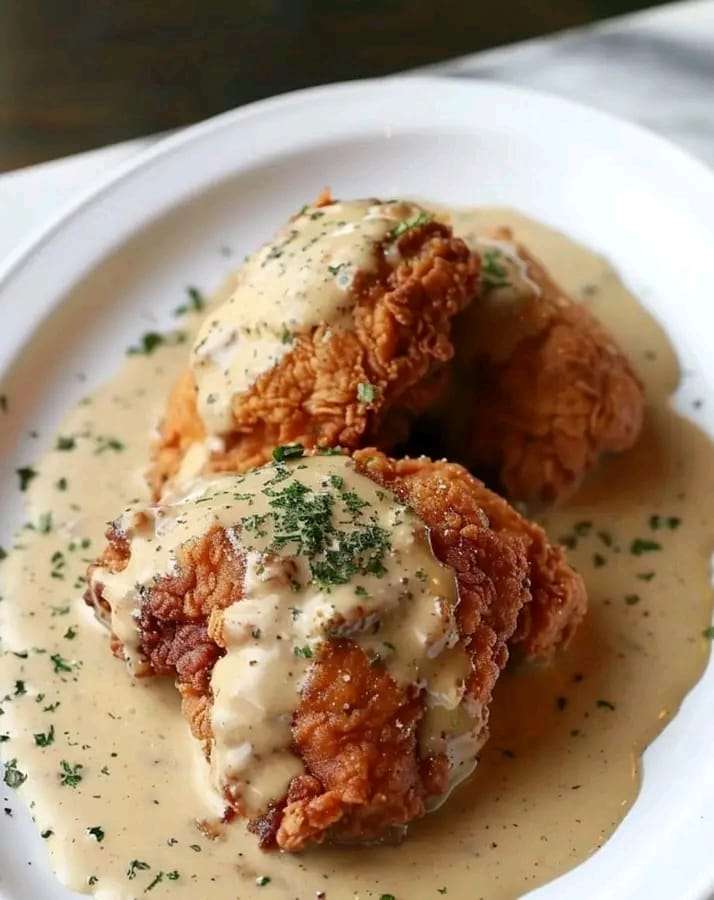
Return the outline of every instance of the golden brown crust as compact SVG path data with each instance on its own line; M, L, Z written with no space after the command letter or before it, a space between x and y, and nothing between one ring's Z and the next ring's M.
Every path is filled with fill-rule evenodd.
M530 602L521 603L513 591L502 591L497 603L492 604L490 615L497 633L508 634L509 644L531 657L546 659L572 636L586 611L587 597L583 580L568 564L562 547L550 544L542 528L522 516L505 500L490 490L460 465L423 458L393 461L374 449L365 449L354 454L358 465L368 474L401 496L432 529L432 539L438 556L459 571L453 535L457 530L462 537L470 533L469 523L485 515L491 534L520 541L527 556ZM487 552L479 557L480 566L494 566L499 557L494 552ZM470 596L461 594L460 614L463 618L473 602ZM517 628L513 631L513 616L518 616ZM445 544L448 549L439 550Z
M444 384L444 368L454 353L450 337L450 321L470 302L477 289L479 261L446 225L433 221L407 231L397 240L400 262L393 267L382 250L378 274L357 273L354 283L353 331L332 331L324 326L296 336L292 350L273 368L259 377L250 391L233 399L233 427L225 437L226 451L213 453L209 467L216 471L244 471L268 460L275 445L298 442L306 447L341 446L350 449L373 441L385 447L405 438L410 420L433 404ZM189 371L178 380L169 400L150 477L155 493L176 472L188 447L205 436L195 400L195 385ZM367 404L357 397L360 382L375 386L375 399Z
M424 710L424 698L417 690L398 687L384 667L374 664L356 644L345 640L327 640L312 667L293 720L294 749L305 762L306 773L292 782L287 796L251 825L263 843L294 851L327 838L344 841L376 839L423 813L428 796L444 792L447 767L443 757L419 758L415 732ZM398 493L430 525L432 544L437 557L454 569L459 587L457 626L473 664L466 688L475 704L482 709L484 735L493 686L508 657L507 644L514 631L521 607L530 600L528 562L522 537L493 531L473 492L464 491L454 478L445 478L440 465L417 461L395 463L375 450L357 455L358 464L370 477ZM182 695L184 712L197 739L210 742L210 677L213 666L222 653L220 621L223 609L243 596L244 563L219 527L183 548L178 574L158 579L143 597L139 623L141 649L155 674L173 674ZM106 558L126 557L122 535L112 532Z
M574 302L556 284L540 262L520 245L517 250L527 269L528 276L539 288L541 293L522 304L508 305L490 302L487 294L455 323L455 333L460 335L456 361L460 409L450 409L446 415L461 423L465 409L470 412L465 429L458 429L453 453L474 469L494 469L509 498L550 502L571 493L603 453L624 451L634 444L641 430L644 408L643 388L629 363L607 330L582 306ZM495 236L500 239L513 240L509 229L500 229Z

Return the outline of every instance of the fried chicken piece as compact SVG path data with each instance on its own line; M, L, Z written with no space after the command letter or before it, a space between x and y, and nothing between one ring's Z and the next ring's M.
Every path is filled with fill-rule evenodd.
M387 449L404 438L414 417L431 406L443 391L453 350L450 334L451 321L476 294L479 260L449 228L412 203L370 201L336 203L325 195L316 207L306 207L272 243L247 263L233 298L209 316L194 349L191 368L180 378L169 399L149 479L157 497L165 483L175 475L190 449L206 441L206 458L200 460L206 471L244 471L268 461L274 446L297 442L308 448L338 446L350 449L374 442ZM201 384L205 377L206 347L216 343L210 321L241 309L224 330L228 335L214 355L225 367L231 336L240 348L266 332L275 346L248 379L241 369L236 380L227 377L201 401ZM285 322L264 326L265 308L278 309L280 300L266 297L251 320L251 305L243 300L274 267L275 282L292 276L301 252L312 254L295 276L309 267L311 273L295 294L309 296L318 305L325 289L338 292L324 305L326 321L316 321L310 304L291 317L286 305ZM226 406L222 421L206 422L216 408L215 399ZM362 236L369 227L366 252ZM317 225L324 229L308 237Z
M184 712L212 762L236 758L234 749L223 758L226 723L226 683L247 699L250 714L275 702L275 684L295 696L285 752L297 767L283 792L256 810L236 774L221 782L229 813L247 816L262 845L297 851L318 841L373 841L400 832L470 771L488 731L488 709L495 682L508 657L508 642L522 625L522 610L531 603L532 546L517 527L495 529L476 497L484 489L461 468L421 460L394 462L376 451L363 451L354 462L343 456L313 457L259 469L241 477L223 475L210 482L203 495L165 505L152 513L161 530L161 548L176 547L148 581L137 584L131 558L147 559L141 548L155 546L145 514L128 514L110 528L104 556L90 569L87 601L116 633L129 620L135 632L114 644L115 652L133 661L135 673L173 675L183 698ZM420 674L413 681L398 674L412 658L409 641L424 628L410 623L424 602L432 649L422 657ZM453 683L440 680L438 692L457 690L452 712L430 700L430 667L438 662L437 672L463 672ZM276 550L274 539L287 529L303 535L300 545L311 558ZM314 643L311 617L325 600L340 613L320 622L320 640ZM256 740L270 737L274 719L254 723ZM327 595L307 575L338 578ZM446 755L453 734L469 752ZM335 545L353 547L351 562L333 554ZM280 617L280 640L272 640L270 614ZM457 586L452 608L444 602L454 578ZM291 677L304 665L304 679L297 690ZM387 542L380 530L386 521L395 529ZM352 515L346 535L332 528L342 528ZM261 669L262 653L273 661Z
M567 644L586 612L587 596L583 579L568 565L563 547L551 544L542 528L521 515L504 499L489 489L462 466L444 461L432 461L426 458L393 460L374 449L364 449L353 454L358 467L405 500L430 527L437 555L458 570L458 561L452 557L448 544L454 529L463 529L465 524L485 514L490 528L498 536L518 539L522 542L527 556L531 601L520 608L517 628L509 640L509 647L530 658L548 661L556 649Z
M504 228L478 242L483 264L481 300L471 305L455 325L454 334L458 336L455 369L458 388L443 422L451 434L450 452L474 470L494 472L508 497L524 501L551 502L569 495L603 454L625 451L636 442L643 421L644 401L643 388L628 361L606 329L586 309L566 295L541 264L525 247L513 243L511 230Z

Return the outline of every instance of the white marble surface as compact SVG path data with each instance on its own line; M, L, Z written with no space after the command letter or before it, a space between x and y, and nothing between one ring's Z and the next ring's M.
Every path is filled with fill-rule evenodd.
M431 67L430 71L448 76L494 79L548 91L580 101L641 123L677 143L714 166L714 0L675 3L605 23L467 56ZM102 175L156 140L155 135L0 176L0 267L5 258Z

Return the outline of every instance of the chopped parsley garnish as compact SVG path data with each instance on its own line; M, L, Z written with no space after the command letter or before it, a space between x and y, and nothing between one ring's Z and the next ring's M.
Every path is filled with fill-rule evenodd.
M613 544L613 537L609 532L605 531L598 531L597 535L601 542L607 547L611 547Z
M74 626L70 626L66 631L63 636L66 639L70 640L75 638L78 630Z
M26 688L25 682L22 680L15 680L15 687L14 696L16 697L24 695L27 693Z
M294 338L293 334L287 327L283 322L281 337L281 343L285 344L289 344L293 342Z
M294 655L298 657L309 659L313 657L313 653L311 649L308 645L304 645L306 646L300 647L294 646Z
M485 287L490 288L498 288L507 286L509 284L506 268L498 261L502 259L502 254L500 250L496 249L484 250L482 257L481 279Z
M396 900L395 895L387 893L383 893L385 894L381 894L379 900Z
M8 408L8 399L6 394L0 394L0 409L3 412L7 412Z
M595 553L593 556L593 564L595 568L600 568L606 564L606 559L603 555L599 553Z
M430 222L432 218L431 214L423 211L410 218L403 220L391 229L387 236L389 240L394 240L400 237L407 232Z
M60 761L61 770L59 774L60 784L74 788L81 782L83 777L80 773L84 766L80 763L72 765L65 760Z
M55 482L55 487L57 490L64 491L67 489L68 483L67 478L62 477Z
M354 590L355 595L359 597L368 597L368 592L364 586L358 584Z
M53 830L51 829L47 829L43 831L42 831L40 836L44 839L47 839L54 834Z
M264 875L256 876L256 885L260 887L265 886L270 883L271 879L269 876Z
M154 888L155 886L163 881L164 877L168 880L175 881L179 879L180 873L176 870L165 873L161 870L147 887L144 892L148 892Z
M70 451L76 448L76 442L74 436L63 436L58 436L55 449L59 451Z
M34 740L36 745L43 748L51 745L54 741L55 732L54 725L50 725L48 732L44 733L34 733Z
M4 560L7 556L7 552L4 548L0 546L0 561Z
M304 448L302 444L296 443L294 444L282 445L274 448L272 455L274 460L279 463L292 459L301 458L304 453Z
M105 838L105 833L101 826L94 826L87 828L88 834L94 837L97 842L101 842Z
M157 332L146 332L141 338L138 346L130 346L127 351L127 355L149 355L153 353L155 349L161 346L165 343L165 336Z
M588 521L581 521L576 523L573 527L573 529L576 535L582 537L587 536L592 528L592 522Z
M150 865L144 861L138 860L132 860L129 865L127 871L127 877L132 881L136 876L137 871L142 871L150 869Z
M108 450L112 450L116 452L122 452L125 448L125 444L115 437L103 436L96 436L96 442L95 455L98 455Z
M650 516L649 525L652 530L658 530L661 528L667 527L671 530L678 528L681 523L681 518L674 516L662 516L657 514Z
M653 570L648 572L638 573L636 577L640 580L648 582L654 578L656 573Z
M51 532L53 527L53 518L51 512L47 512L42 514L39 518L37 526L37 531L43 534L47 534Z
M374 402L377 397L378 392L378 388L374 385L368 382L364 383L358 383L357 388L357 398L361 403L370 404Z
M702 633L702 635L706 638L710 639L714 639L714 626L708 626Z
M595 704L600 708L604 708L609 710L614 711L616 707L613 703L607 700L603 699L598 699Z
M5 763L4 777L3 779L5 784L11 788L16 789L26 781L27 775L17 768L17 759L12 759Z
M635 605L640 602L641 597L637 594L629 594L625 596L625 603L628 605Z
M639 556L647 552L652 552L660 550L661 546L658 542L647 539L637 538L632 541L630 547L630 551L634 556Z
M190 286L186 289L189 299L187 303L179 305L174 311L174 315L178 317L190 312L201 312L205 306L205 300L201 292L195 287Z
M34 468L29 466L16 469L19 480L19 487L21 492L25 492L30 482L38 475Z
M71 672L73 668L73 664L66 660L58 653L52 654L50 658L53 664L54 670L55 673L64 672Z
M335 266L328 265L329 272L333 275L337 275L340 271L347 263L342 262Z

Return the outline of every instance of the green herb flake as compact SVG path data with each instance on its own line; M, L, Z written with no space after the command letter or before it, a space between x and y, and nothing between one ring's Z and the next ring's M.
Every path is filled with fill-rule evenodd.
M4 776L3 778L4 782L9 788L16 789L22 785L27 780L27 775L17 768L17 759L12 759L5 763Z
M36 470L29 466L17 468L16 473L19 480L19 488L21 492L25 492L29 484L38 474Z
M331 274L336 276L340 271L347 263L342 262L335 266L328 265L328 269Z
M681 519L679 517L671 516L666 519L667 527L671 530L676 530L681 523Z
M607 561L603 555L599 553L595 553L593 556L593 564L595 568L599 568L605 566Z
M102 842L105 836L105 833L101 826L93 826L87 828L87 833L93 837L98 843Z
M509 284L506 268L501 263L503 256L500 250L495 248L486 250L482 254L481 280L484 286L491 289L505 287Z
M14 696L17 697L24 695L27 693L25 682L22 680L16 680L15 685Z
M63 636L66 639L71 640L75 638L77 634L77 630L76 627L70 626L66 631Z
M647 571L649 572L638 573L636 576L639 580L647 582L651 581L655 576L656 573L653 571Z
M115 437L103 436L97 436L96 439L95 455L99 455L109 450L116 452L120 452L125 450L125 444Z
M68 485L68 481L66 477L62 477L55 482L55 488L60 491L66 491Z
M274 448L272 455L275 462L281 463L287 460L301 458L304 453L304 448L302 444L296 443L294 444L282 445Z
M288 329L286 324L283 323L281 335L281 343L285 345L293 342L294 338L294 334Z
M134 859L130 863L126 873L129 880L133 880L135 878L138 871L144 871L151 868L149 864L143 861Z
M194 287L190 286L186 289L188 296L188 302L180 305L174 310L174 316L178 317L186 314L190 312L195 313L201 312L205 308L206 302L200 290Z
M260 875L256 877L256 884L259 888L265 886L270 883L271 879L269 876L264 875Z
M51 512L47 512L42 514L39 518L37 526L37 532L44 534L49 534L53 528L53 517Z
M374 403L378 394L378 388L374 385L368 382L364 383L358 383L357 388L357 398L359 402L366 404Z
M652 540L640 538L635 538L630 545L630 551L632 555L639 556L649 552L653 552L661 550L661 545L657 542Z
M613 711L616 709L615 704L607 700L603 699L598 699L595 704L600 708L609 709L607 710Z
M583 537L588 535L592 528L592 522L588 521L581 521L576 523L573 527L575 534L580 537Z
M141 338L138 346L130 346L127 351L127 355L150 355L159 347L165 343L165 336L157 332L146 332Z
M313 655L312 649L307 645L301 647L294 647L294 655L297 657L301 657L307 659L312 659Z
M73 669L73 664L65 659L58 653L50 655L50 659L54 668L54 673L67 672L71 672Z
M414 229L429 223L432 219L432 215L422 210L416 215L410 218L401 221L388 233L387 238L390 240L395 240L404 234Z
M68 786L74 788L81 782L83 777L81 771L85 767L80 763L72 765L65 760L61 760L60 764L61 768L59 775L60 783L64 786Z
M52 829L47 829L43 831L42 831L40 835L42 839L47 839L53 835L54 833Z
M55 449L59 451L67 452L75 449L76 445L75 437L71 436L63 436L58 436Z
M381 893L379 900L396 900L395 895L394 895L390 893L383 893L382 895Z
M54 725L52 723L47 733L35 733L34 738L35 744L39 747L44 748L51 745L54 741L55 733Z
M703 637L710 639L714 639L714 625L713 625L706 628L702 633Z
M629 594L625 596L625 603L628 605L635 605L639 603L641 598L638 594Z

